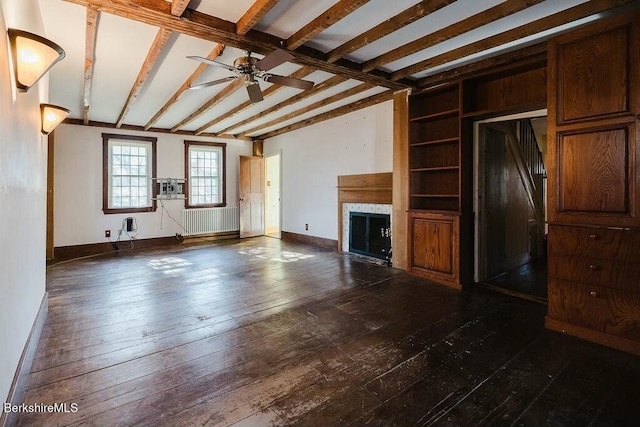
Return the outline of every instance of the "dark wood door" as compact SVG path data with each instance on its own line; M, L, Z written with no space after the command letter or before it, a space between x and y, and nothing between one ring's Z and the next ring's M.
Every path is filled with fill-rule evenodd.
M239 184L240 206L240 238L264 235L264 160L262 157L248 156L240 156L240 175Z

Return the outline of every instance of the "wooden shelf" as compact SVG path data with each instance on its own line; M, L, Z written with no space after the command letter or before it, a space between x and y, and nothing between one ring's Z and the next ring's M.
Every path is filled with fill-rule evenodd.
M460 166L443 166L439 167L434 167L416 168L410 169L410 172L432 172L437 171L454 170L458 170Z
M447 138L436 140L428 141L424 141L414 142L410 143L410 146L413 147L428 145L434 145L450 143L458 143L459 141L459 137L453 137L451 138Z
M421 121L425 121L442 118L458 116L460 111L457 107L456 109L448 110L411 118L410 119L411 122Z

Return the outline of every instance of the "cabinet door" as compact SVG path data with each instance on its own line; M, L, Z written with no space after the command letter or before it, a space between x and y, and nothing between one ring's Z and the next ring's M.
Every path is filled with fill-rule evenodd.
M633 226L640 225L640 199L637 195L640 183L637 171L638 149L637 115L640 111L639 106L640 82L639 51L640 47L637 15L633 14L589 26L553 40L549 46L549 164L549 220L553 223Z
M409 246L410 272L450 286L460 287L459 272L459 216L455 215L419 213L412 213L410 220L410 232L411 240Z

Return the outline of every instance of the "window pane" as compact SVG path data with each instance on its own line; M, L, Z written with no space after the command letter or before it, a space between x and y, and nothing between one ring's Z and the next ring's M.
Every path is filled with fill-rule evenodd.
M221 162L222 154L222 148L216 147L209 147L192 145L189 149L189 188L190 196L189 205L213 204L220 203L221 199L220 195L222 192L219 186L222 181L220 174L222 171L222 166Z
M117 208L135 208L152 206L149 198L150 192L149 187L151 182L149 173L150 169L146 167L150 162L149 156L151 152L151 143L147 146L143 146L142 143L135 143L123 142L119 144L112 141L109 142L111 148L110 165L109 169L111 174L110 181L111 185L110 192L110 207Z

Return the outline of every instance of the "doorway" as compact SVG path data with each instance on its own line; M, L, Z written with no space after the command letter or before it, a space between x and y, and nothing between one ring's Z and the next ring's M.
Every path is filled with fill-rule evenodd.
M546 172L544 159L546 152L546 111L541 110L533 112L478 121L474 124L475 174L474 185L475 245L474 279L479 285L527 299L546 301L547 292L546 245Z
M265 212L265 234L270 237L277 238L281 238L281 174L281 157L279 153L265 158L265 172L266 176L265 183L265 203L266 207Z

